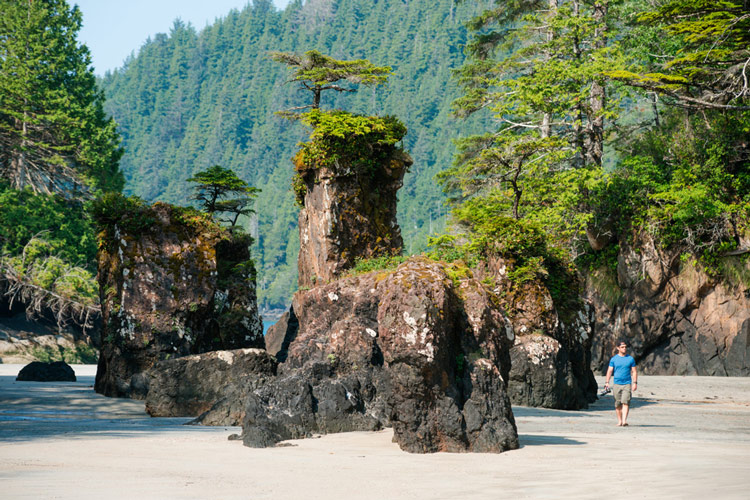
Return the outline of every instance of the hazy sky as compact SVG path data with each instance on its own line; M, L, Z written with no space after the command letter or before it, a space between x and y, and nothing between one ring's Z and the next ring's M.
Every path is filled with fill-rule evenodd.
M77 4L82 11L84 24L79 34L79 40L87 45L90 49L96 74L103 75L106 71L120 67L130 53L139 49L149 36L159 33L168 33L175 19L179 17L186 23L190 23L199 30L216 19L225 15L233 8L242 9L250 0L69 0L69 4ZM272 0L279 9L285 7L290 0Z

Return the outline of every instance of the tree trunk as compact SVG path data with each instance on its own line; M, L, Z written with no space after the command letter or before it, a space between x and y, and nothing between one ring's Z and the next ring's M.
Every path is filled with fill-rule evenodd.
M314 98L312 108L315 109L319 109L320 105L321 97L321 88L317 86L313 89Z
M551 113L544 113L543 115L540 134L542 138L548 138L551 134ZM549 8L548 18L552 18L557 10L557 0L548 0L548 10ZM554 39L554 34L551 29L547 28L546 38L549 43ZM548 52L545 56L546 60L550 60L551 56Z
M588 133L588 155L590 160L597 166L601 166L603 157L604 127L604 117L603 115L606 104L606 94L605 81L602 79L597 79L593 81L590 93L589 102L590 111ZM606 47L607 41L607 31L606 20L608 9L608 0L602 0L594 4L593 18L597 26L595 27L593 46L594 50Z
M585 167L586 163L586 147L584 138L583 123L584 112L582 103L580 101L576 104L577 120L573 126L574 142L577 152L572 161L574 168ZM576 27L573 38L573 49L575 58L580 60L582 52L579 34ZM573 14L576 18L580 16L580 6L579 1L574 1Z

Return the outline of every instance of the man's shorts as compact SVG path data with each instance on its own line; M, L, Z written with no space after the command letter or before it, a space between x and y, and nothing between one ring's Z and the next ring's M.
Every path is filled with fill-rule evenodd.
M623 405L629 405L631 400L632 393L631 392L631 384L623 385L613 384L613 395L616 407Z

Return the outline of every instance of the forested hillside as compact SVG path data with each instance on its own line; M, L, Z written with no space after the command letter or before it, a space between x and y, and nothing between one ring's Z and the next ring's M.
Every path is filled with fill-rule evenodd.
M126 152L121 164L126 180L125 191L147 199L187 204L191 188L185 180L194 173L215 164L232 169L251 184L262 189L256 201L257 218L248 224L257 241L253 252L259 268L258 283L261 307L283 306L296 286L296 258L299 244L296 227L298 210L291 188L292 158L298 142L306 138L310 129L274 115L276 111L287 109L308 101L295 84L287 84L288 70L268 57L270 51L302 52L315 49L339 59L366 58L379 65L392 66L394 73L387 86L323 98L323 105L368 114L398 116L409 128L403 144L415 161L400 193L399 217L407 254L424 250L428 235L444 230L446 214L444 197L433 176L450 165L456 149L451 141L459 135L458 124L451 114L451 102L461 94L451 72L464 63L463 47L468 37L464 23L493 2L457 2L453 0L295 0L282 12L276 11L270 0L255 0L241 11L235 11L200 32L176 20L169 34L160 34L145 44L123 68L105 76L101 83L107 97L106 110L116 119ZM459 122L462 136L477 132L482 116Z

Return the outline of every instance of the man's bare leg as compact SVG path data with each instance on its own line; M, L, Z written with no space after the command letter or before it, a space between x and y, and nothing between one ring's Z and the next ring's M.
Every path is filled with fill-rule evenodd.
M628 425L627 423L627 419L629 411L629 405L623 403L622 408L622 417L621 424L624 426Z
M622 406L627 406L625 405L619 405L615 407L615 409L618 421L618 426L622 426L623 424Z

